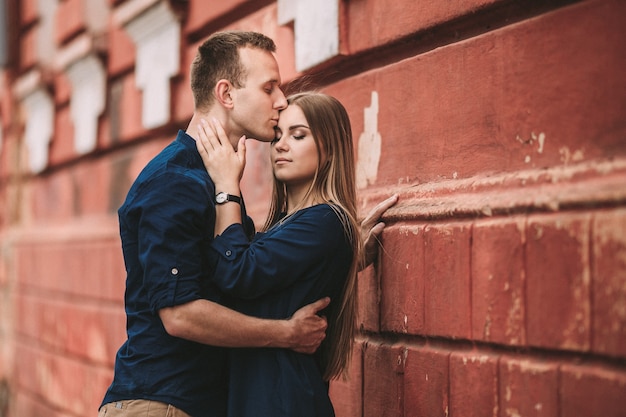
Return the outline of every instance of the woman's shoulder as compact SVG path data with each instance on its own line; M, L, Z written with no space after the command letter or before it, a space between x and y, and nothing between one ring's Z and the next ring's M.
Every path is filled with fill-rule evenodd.
M270 230L279 230L285 227L308 224L312 227L320 229L327 227L332 227L341 222L339 214L341 213L341 209L335 207L331 204L325 203L322 203L300 209L292 214L282 217Z
M299 210L298 215L305 217L320 217L324 218L328 217L333 220L335 219L340 220L340 216L341 217L345 215L342 209L338 206L334 205L331 203L321 203Z
M336 238L343 234L343 226L346 221L346 214L342 208L331 203L322 203L300 210L301 221L311 223L314 227L320 231L324 230L328 232L332 232L336 233Z

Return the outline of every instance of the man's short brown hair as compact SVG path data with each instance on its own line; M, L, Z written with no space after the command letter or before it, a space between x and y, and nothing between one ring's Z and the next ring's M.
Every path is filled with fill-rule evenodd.
M198 52L191 66L191 88L193 95L196 109L207 109L213 102L213 89L219 80L225 79L231 82L237 89L244 86L247 74L241 64L238 49L246 47L261 49L273 53L276 49L274 41L270 38L260 33L247 31L225 31L213 34L198 48Z

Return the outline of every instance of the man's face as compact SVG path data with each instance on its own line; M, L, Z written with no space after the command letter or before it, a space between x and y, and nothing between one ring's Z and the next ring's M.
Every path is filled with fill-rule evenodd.
M249 48L243 48L239 50L241 62L247 74L243 83L244 87L232 90L233 108L231 114L231 120L233 124L233 132L265 142L273 141L275 135L274 128L278 123L280 110L286 108L287 101L280 87L281 80L277 62L273 54L264 50Z

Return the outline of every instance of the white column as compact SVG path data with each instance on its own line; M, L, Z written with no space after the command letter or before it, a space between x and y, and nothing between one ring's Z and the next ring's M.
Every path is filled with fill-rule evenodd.
M89 55L71 64L66 73L72 85L72 91L70 105L70 111L74 126L74 148L78 154L87 153L95 149L97 142L98 119L104 110L106 101L106 72L100 60L93 55Z
M49 145L52 139L54 126L54 103L48 92L43 88L38 88L26 96L22 102L24 108L26 125L25 130L25 140L28 151L28 161L30 170L36 174L42 171L48 166L48 153Z
M278 24L284 25L294 21L295 62L297 71L303 71L321 63L339 54L339 0L278 0Z
M56 51L55 34L56 15L59 1L57 0L37 0L37 9L39 16L39 21L36 30L36 49L38 62L45 66L52 65Z
M142 122L144 127L148 129L160 126L170 121L170 103L171 99L170 78L178 74L180 65L180 23L165 2L161 2L127 23L126 28L137 47L137 52L135 72L136 84L143 91L142 112Z

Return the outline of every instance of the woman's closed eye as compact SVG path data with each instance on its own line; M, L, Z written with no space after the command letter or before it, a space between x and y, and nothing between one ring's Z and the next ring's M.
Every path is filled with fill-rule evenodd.
M294 139L299 140L303 139L306 137L307 133L299 129L297 130L292 131L291 135Z

